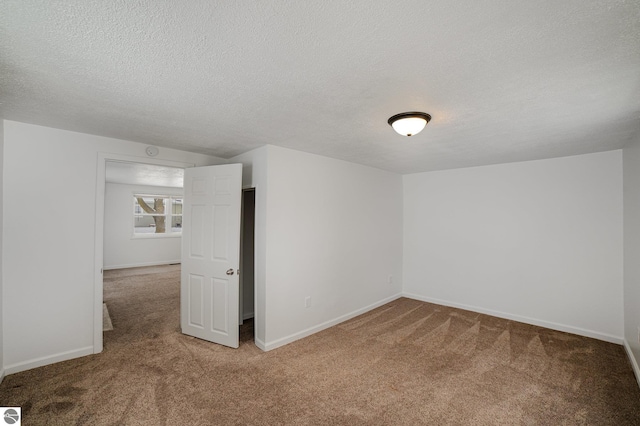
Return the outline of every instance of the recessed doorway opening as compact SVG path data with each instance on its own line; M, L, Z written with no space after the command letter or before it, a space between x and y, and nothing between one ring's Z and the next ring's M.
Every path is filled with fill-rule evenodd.
M160 160L160 165L121 157L112 158L105 154L100 158L103 168L98 170L98 197L102 197L102 204L97 199L96 228L96 258L97 268L94 338L94 352L100 352L105 344L133 341L148 338L159 338L163 333L172 332L180 333L180 287L181 253L174 250L172 255L165 249L164 258L153 258L153 244L161 241L160 245L180 245L181 238L172 231L171 235L157 235L150 231L151 238L137 238L133 232L135 216L133 199L135 194L159 194L164 190L169 200L173 200L169 208L174 210L183 191L181 178L180 187L175 184L176 176L181 176L190 165ZM240 268L248 270L242 275L239 312L240 342L254 342L253 320L255 295L253 282L248 281L253 278L253 233L255 218L255 189L243 189L241 224L242 230ZM113 226L119 224L125 231L129 249L112 249ZM129 205L125 207L125 196L121 194L122 210L127 212L113 222L111 215L113 197L118 191L126 193ZM103 331L104 315L103 305L106 301L114 331ZM138 242L143 244L136 248L130 244ZM141 176L158 180L140 180ZM181 212L172 212L174 220L177 216ZM121 255L131 254L129 261ZM120 259L113 256L114 252L120 254ZM118 335L117 339L111 337Z

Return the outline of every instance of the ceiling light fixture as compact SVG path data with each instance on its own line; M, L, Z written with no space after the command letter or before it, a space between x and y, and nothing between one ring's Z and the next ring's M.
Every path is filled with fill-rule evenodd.
M403 112L395 115L389 118L388 122L398 134L406 136L412 136L422 131L426 125L431 119L431 115L421 112Z

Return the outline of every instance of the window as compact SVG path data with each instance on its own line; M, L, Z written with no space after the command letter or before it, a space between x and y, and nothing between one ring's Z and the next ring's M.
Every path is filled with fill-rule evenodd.
M177 236L181 235L182 227L182 198L177 196L140 194L133 194L134 207L133 211L134 225L134 236L155 236L159 235L170 236Z

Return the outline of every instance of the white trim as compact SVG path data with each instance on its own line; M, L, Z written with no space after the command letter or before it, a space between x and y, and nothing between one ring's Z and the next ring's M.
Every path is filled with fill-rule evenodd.
M624 341L623 345L624 347L630 362L639 387L640 387L640 368L637 361L627 340L625 338Z
M247 320L251 318L254 318L254 312L249 312L251 313L244 313L243 316L243 320Z
M257 338L254 338L254 342L257 347L263 351L267 351L265 343Z
M349 313L328 321L282 338L276 340L272 342L265 343L261 342L258 345L258 339L255 340L258 347L265 351L269 351L285 345L292 342L303 338L324 330L362 314L399 298L403 295L399 293L367 306L356 310Z
M159 234L153 233L143 233L133 234L130 238L131 240L148 239L152 239L175 238L181 238L183 233L173 232L168 233L163 233Z
M96 191L95 227L94 236L95 245L94 252L95 256L94 263L94 307L93 326L94 330L93 343L93 353L98 353L103 351L103 316L101 312L103 303L103 280L102 276L104 256L104 212L106 185L106 163L107 159L106 154L98 153L97 166Z
M171 191L162 191L166 193L158 193L154 194L135 191L132 194L133 209L131 218L132 230L132 240L150 238L176 238L182 236L182 231L174 232L172 227L173 221L173 217L178 216L182 217L182 213L173 215L172 210L173 203L176 199L181 201L184 197L184 191L180 191L180 194L166 194ZM152 233L136 233L136 225L135 227L136 216L146 217L163 216L165 219L165 232L160 234ZM146 198L161 198L168 201L169 207L165 206L165 213L161 215L159 214L150 214L145 212L137 203L137 198ZM136 206L140 207L141 213L136 213Z
M39 358L10 365L5 367L5 373L8 375L55 363L94 354L94 348L90 346L82 348Z
M103 286L102 272L103 268L104 250L104 208L106 181L106 161L118 161L184 168L195 167L195 163L180 162L155 158L142 157L102 152L98 152L97 159L95 212L95 223L94 238L95 242L94 253L94 295L93 342L92 353L100 353L103 349L103 326L102 322Z
M5 371L4 369L0 369L0 385L4 379L6 375Z
M594 331L572 326L527 317L518 315L501 312L469 305L452 302L423 296L409 293L402 293L403 297L405 297L430 303L462 309L524 323L538 326L591 338L618 344L624 343L622 337Z
M138 263L126 264L106 266L102 269L106 270L104 271L108 270L123 269L141 267L152 266L158 266L176 264L181 264L181 259L176 260L162 261L158 261Z

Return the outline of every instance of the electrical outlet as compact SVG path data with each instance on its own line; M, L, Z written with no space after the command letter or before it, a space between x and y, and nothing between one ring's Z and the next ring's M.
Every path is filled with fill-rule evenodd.
M388 275L388 281L387 279L388 284L393 284L393 277L392 275Z
M308 295L305 299L305 308L309 308L311 305L311 297L309 296Z

